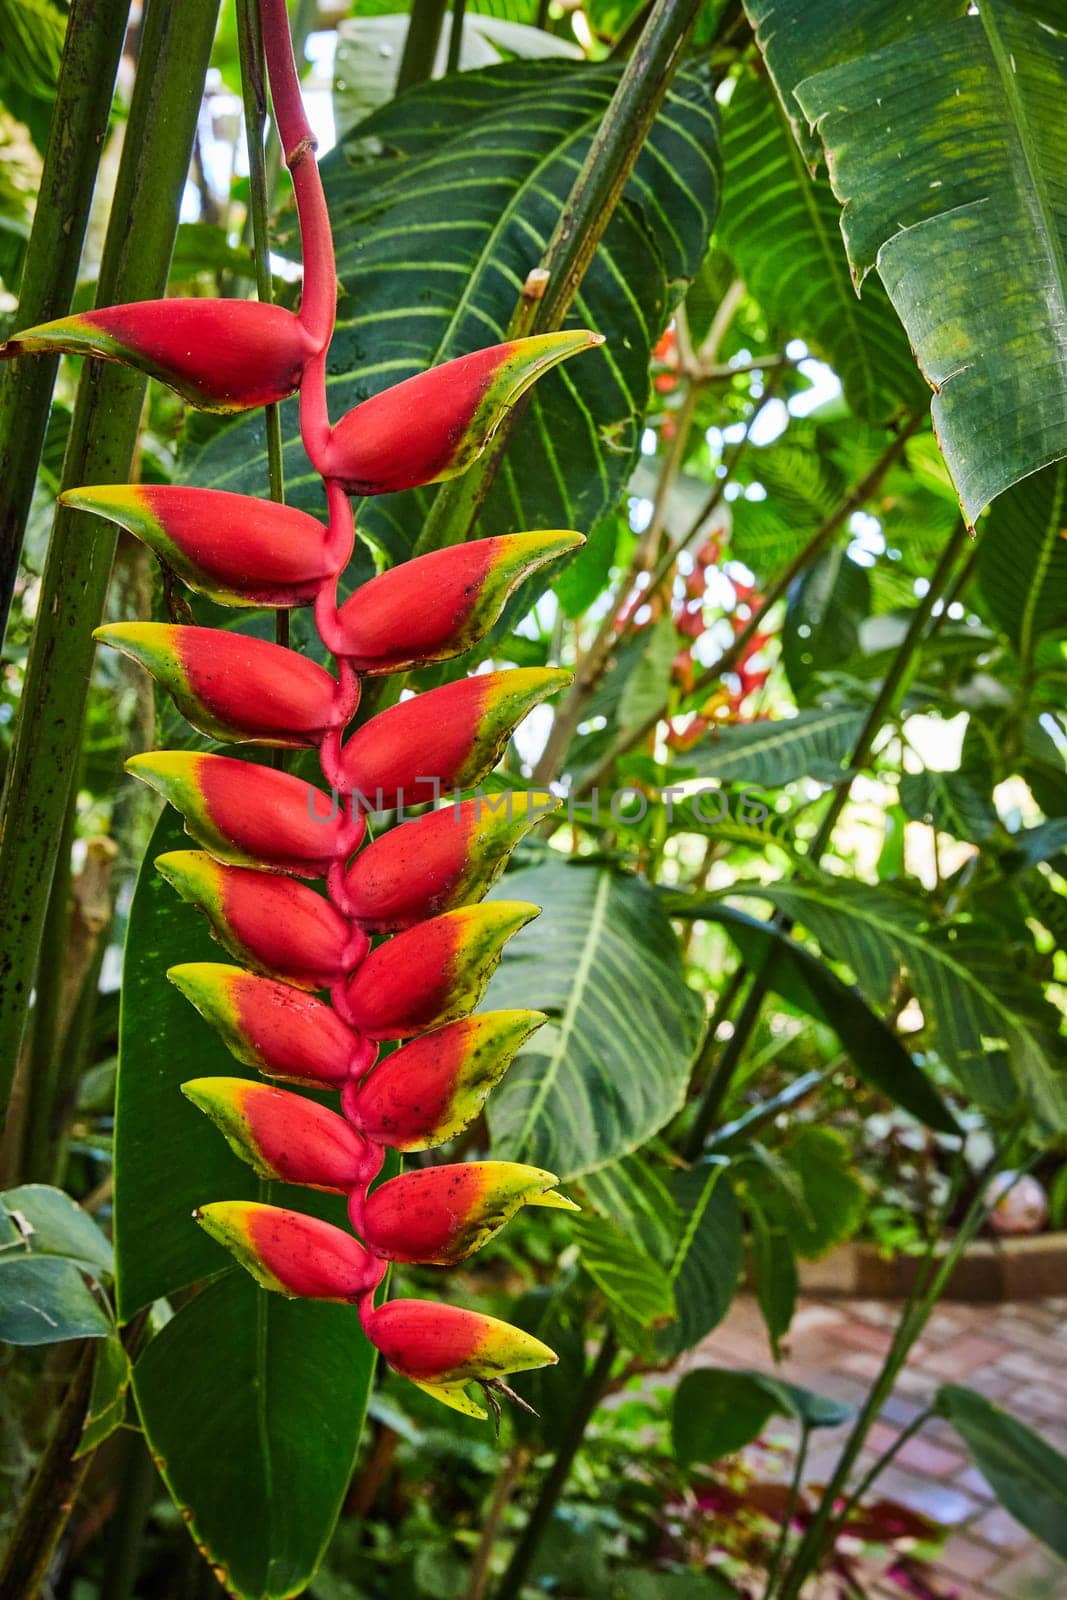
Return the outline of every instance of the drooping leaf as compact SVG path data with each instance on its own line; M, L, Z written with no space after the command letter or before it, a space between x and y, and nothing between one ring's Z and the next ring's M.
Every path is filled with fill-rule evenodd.
M887 11L877 0L863 0L850 33L851 57L815 75L796 81L813 64L804 43L792 47L794 62L784 69L804 113L816 125L827 151L834 190L843 204L842 230L857 283L876 266L932 388L935 429L969 521L1012 484L1067 454L1067 188L1059 104L1067 68L1067 37L1061 8L990 0L943 21L917 8L886 44L883 26L868 40L865 25ZM982 294L971 288L980 274Z
M832 1028L848 1051L858 1074L925 1124L946 1134L958 1131L954 1117L932 1084L912 1059L895 1033L878 1017L855 990L844 984L826 964L777 926L761 922L734 908L707 897L669 896L667 903L673 915L696 916L723 923L751 968L762 968L771 960L769 986L793 1004Z
M977 1392L959 1385L942 1385L936 1397L936 1410L953 1424L1000 1502L1025 1528L1067 1561L1067 1459L1031 1428Z
M581 1217L573 1223L573 1233L583 1267L607 1301L609 1315L623 1342L633 1348L642 1348L650 1330L668 1323L675 1314L675 1299L670 1278L662 1266L621 1229L599 1217Z
M702 1002L685 984L677 941L652 889L643 881L602 866L550 862L513 873L492 894L543 906L543 915L509 942L484 1000L487 1007L537 1007L551 1017L522 1050L488 1103L493 1154L502 1158L532 1162L568 1178L590 1171L639 1147L680 1108L702 1021Z
M719 234L745 278L747 286L776 326L803 340L839 373L849 404L858 416L874 421L886 420L900 404L921 405L924 393L900 322L880 285L873 285L861 302L856 296L840 236L838 207L825 176L812 176L789 131L767 79L748 73L739 80L724 117L725 199Z
M798 1290L798 1277L795 1253L787 1230L768 1221L759 1208L751 1210L752 1248L756 1295L774 1354L778 1356L781 1340L788 1331L795 1309Z
M1041 1119L1054 1129L1067 1126L1067 1094L1059 1066L1058 1021L1036 988L1008 966L994 930L974 921L945 929L931 929L918 903L890 889L824 876L816 880L762 887L757 891L806 926L832 957L849 962L867 999L875 1006L886 1005L899 972L906 969L940 1055L970 1094L982 1104L1003 1113L1025 1095Z
M364 154L371 139L378 156L351 167L339 149L324 164L343 298L327 371L332 416L415 372L502 339L529 270L535 267L615 85L617 68L525 60L420 86L354 129ZM718 206L719 166L716 112L705 73L687 68L678 74L573 307L573 321L605 333L607 345L539 383L481 518L484 533L543 527L588 529L613 508L635 457L648 391L648 357L675 300L699 267ZM255 415L226 430L186 461L186 474L200 484L259 493L266 478L264 423ZM368 501L360 510L361 526L396 558L404 557L422 526L432 490ZM306 468L292 404L283 409L287 492L304 509L319 510L320 482Z
M657 1334L657 1346L662 1357L674 1356L693 1347L725 1317L737 1291L743 1264L742 1219L730 1184L725 1175L728 1164L722 1157L709 1156L674 1177L670 1190L682 1222L669 1269L676 1305L676 1320Z

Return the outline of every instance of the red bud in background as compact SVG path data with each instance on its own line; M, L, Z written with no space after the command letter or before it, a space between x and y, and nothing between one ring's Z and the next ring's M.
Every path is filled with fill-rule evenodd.
M351 495L374 495L393 492L449 478L465 471L483 450L506 412L542 374L569 356L603 343L602 337L582 330L539 335L494 346L432 368L392 387L355 407L331 431L319 466L324 476L340 481Z
M236 865L262 865L305 877L324 877L332 862L356 848L366 825L364 817L350 823L332 797L291 774L229 757L185 751L158 751L130 757L126 769L163 795L186 819L187 831L219 860Z
M230 1051L239 1061L272 1077L317 1087L344 1085L365 1055L358 1037L327 1004L304 991L223 963L183 963L168 969L167 977L219 1032Z
M518 902L497 901L456 910L423 923L376 948L366 958L348 985L347 998L353 1024L373 1039L406 1038L469 1013L476 1006L499 960L504 942L540 913L538 907Z
M297 390L307 362L317 353L315 341L293 314L276 305L232 299L176 299L139 302L76 314L14 334L0 350L0 355L11 357L25 352L58 351L99 357L129 365L163 382L199 409L229 413L278 402Z
M337 649L362 674L382 674L458 655L475 645L496 621L509 595L528 573L585 542L581 535L567 531L522 533L479 540L435 551L402 563L361 586L341 608L338 617Z
M371 1180L380 1165L381 1153L370 1151L365 1141L336 1113L299 1094L238 1078L216 1077L193 1080L182 1085L182 1093L219 1125L232 1149L262 1177L334 1192L347 1192Z
M401 1262L446 1265L458 1263L480 1248L526 1204L578 1211L577 1205L555 1191L558 1178L550 1172L517 1163L490 1161L449 1164L410 1171L381 1185L368 1196L354 1196L353 1223L373 1252Z
M204 912L221 943L235 956L263 972L308 989L325 989L359 962L366 941L353 948L348 925L326 900L292 879L232 866L223 866L202 852L176 851L159 856L154 865L183 898Z
M373 810L389 809L404 803L423 803L433 797L431 778L443 789L472 787L491 769L515 727L535 705L569 681L571 675L556 669L511 669L465 678L406 700L372 718L350 738L341 751L340 784L345 791L373 802Z
M373 1288L383 1276L383 1263L372 1257L350 1233L319 1219L289 1210L249 1201L225 1201L205 1205L195 1212L196 1219L213 1238L225 1245L263 1287L287 1295L352 1303Z
M282 608L311 604L323 583L336 569L326 530L317 520L291 506L222 491L170 485L102 485L64 491L60 502L120 524L152 549L190 587L222 605Z
M96 629L93 637L135 659L171 694L181 714L195 727L219 741L251 741L285 747L317 747L326 729L344 725L354 712L356 695L343 695L339 683L326 670L292 650L264 640L213 628L147 622L109 624Z
M527 1038L548 1019L542 1013L517 1010L479 1013L425 1034L391 1053L358 1084L343 1092L343 1107L355 1126L375 1142L403 1151L424 1150L455 1137L479 1114L489 1094Z

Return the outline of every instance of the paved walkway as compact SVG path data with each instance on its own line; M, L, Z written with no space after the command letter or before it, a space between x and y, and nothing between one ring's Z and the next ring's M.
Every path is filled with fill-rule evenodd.
M871 1436L873 1450L861 1456L860 1472L918 1415L944 1380L974 1387L1037 1429L1054 1446L1067 1454L1067 1299L988 1306L948 1304L936 1311ZM909 1506L951 1529L937 1569L965 1600L1067 1600L1067 1566L1034 1540L998 1505L949 1424L936 1418L905 1444L874 1490ZM806 1299L799 1308L789 1336L782 1375L813 1390L853 1403L861 1402L888 1346L898 1309L882 1302ZM723 1365L772 1369L773 1363L758 1310L750 1297L742 1296L723 1325L702 1344L687 1365ZM836 1460L844 1429L814 1436L805 1479L811 1483L825 1482ZM778 1452L775 1458L784 1476L792 1464ZM875 1587L873 1595L901 1595L900 1589Z

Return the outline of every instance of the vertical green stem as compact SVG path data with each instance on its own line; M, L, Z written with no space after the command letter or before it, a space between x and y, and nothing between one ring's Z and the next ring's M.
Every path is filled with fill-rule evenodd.
M265 304L274 300L270 259L268 178L264 142L267 109L266 78L261 20L258 0L237 0L237 25L245 126L249 160L249 199L258 299ZM285 493L280 405L272 404L265 408L265 421L270 499L284 503ZM275 614L275 637L278 644L288 646L290 639L290 619L288 610L280 609Z
M448 0L412 0L410 17L395 90L398 95L432 77Z
M73 793L67 808L57 858L52 891L46 913L33 1012L29 1070L27 1075L21 1162L19 1172L21 1181L51 1182L52 1177L56 1100L60 1071L60 1011L65 969L65 955L70 925L71 856L77 812Z
M0 1564L0 1594L15 1600L36 1600L56 1547L89 1464L91 1455L75 1460L73 1455L82 1431L91 1386L96 1342L86 1339L76 1369L19 1512L18 1519Z
M95 645L90 634L102 617L117 534L112 523L59 507L54 520L5 797L5 827L0 853L0 1106L6 1107L24 1030L62 827L74 783ZM218 0L147 0L140 62L98 282L99 305L156 297L164 292L218 9ZM82 373L63 473L64 485L124 482L130 475L146 388L143 376L121 366L88 362Z
M521 295L507 332L510 339L561 327L621 196L679 63L689 31L700 7L700 0L656 0L580 169L541 260L538 293ZM466 473L441 485L415 548L417 554L468 539L502 460L513 427L523 408L514 407L485 452Z
M446 71L451 74L459 70L462 51L463 31L466 6L466 0L453 0Z
M16 327L24 328L68 314L76 283L83 240L111 108L113 89L127 26L129 0L72 0L68 20L39 193L22 273ZM15 360L0 367L0 639L6 625L58 364L58 356L34 356Z
M801 1421L800 1434L788 1496L780 1532L768 1570L764 1592L764 1600L770 1600L784 1556L788 1548L791 1527L803 1484L803 1478L810 1441L811 1429L805 1422Z
M590 1420L598 1405L619 1348L613 1332L608 1331L593 1366L572 1402L570 1422L565 1436L544 1479L526 1525L518 1541L498 1591L499 1600L510 1600L520 1594L538 1547L562 1492Z

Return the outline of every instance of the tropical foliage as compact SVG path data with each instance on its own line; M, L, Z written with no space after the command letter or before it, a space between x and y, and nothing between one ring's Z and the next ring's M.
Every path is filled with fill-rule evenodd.
M4 1343L0 1592L100 1599L289 1595L707 1600L869 1592L874 1581L929 1595L937 1528L881 1497L860 1453L959 1257L989 1224L990 1184L1037 1178L1057 1228L1067 1215L1063 960L1067 931L1067 175L1061 130L1067 33L1053 0L653 1L468 0L288 7L337 258L336 322L309 216L307 147L287 135L274 0L147 0L130 31L124 6L4 0L0 108L0 535L6 628L0 722L5 791L0 858L0 1338ZM781 1360L808 1266L856 1238L919 1260L887 1357L858 1412L766 1371L721 1366L713 1333L745 1291ZM947 1383L924 1414L950 1424L1009 1513L1066 1559L1067 1464L1053 1446L973 1390ZM374 1286L350 1284L360 1238L386 1281L384 1307L422 1306L435 1329L461 1304L484 1330L506 1320L513 1368L496 1432L442 1358L425 1391L401 1377L412 1347L374 1338ZM260 1088L261 1023L293 977L337 1005L300 1001L322 1037L415 1042L304 1073L305 1097ZM520 1212L471 1260L454 1244L517 1210L511 1189L452 1219L447 1251L402 1244L439 1218L448 1177L489 1163L548 1204L556 1177L579 1207ZM425 933L452 919L509 931L456 1005L397 1022L439 971ZM289 969L296 908L328 933L338 916L388 981L361 999L357 967ZM365 852L281 802L324 778L377 796ZM445 365L495 346L582 357L516 377ZM798 1476L763 1484L743 1451L770 1427L792 1436ZM158 857L262 986L237 1025L238 968L153 865ZM227 918L223 888L266 864L253 943ZM341 1152L390 1147L383 1176L315 1165L325 1129ZM428 863L417 844L475 803L491 821ZM263 1206L285 1207L288 1244L248 1242ZM161 508L230 506L225 538ZM297 1239L336 1251L312 1293ZM257 1283L190 1216L221 1201L218 1227ZM839 1448L814 1485L802 1462L816 1434ZM233 787L225 817L205 784L225 753ZM260 31L266 26L280 133L271 126ZM455 1050L423 1078L435 1024ZM288 747L247 764L234 736ZM346 672L363 681L333 720Z

